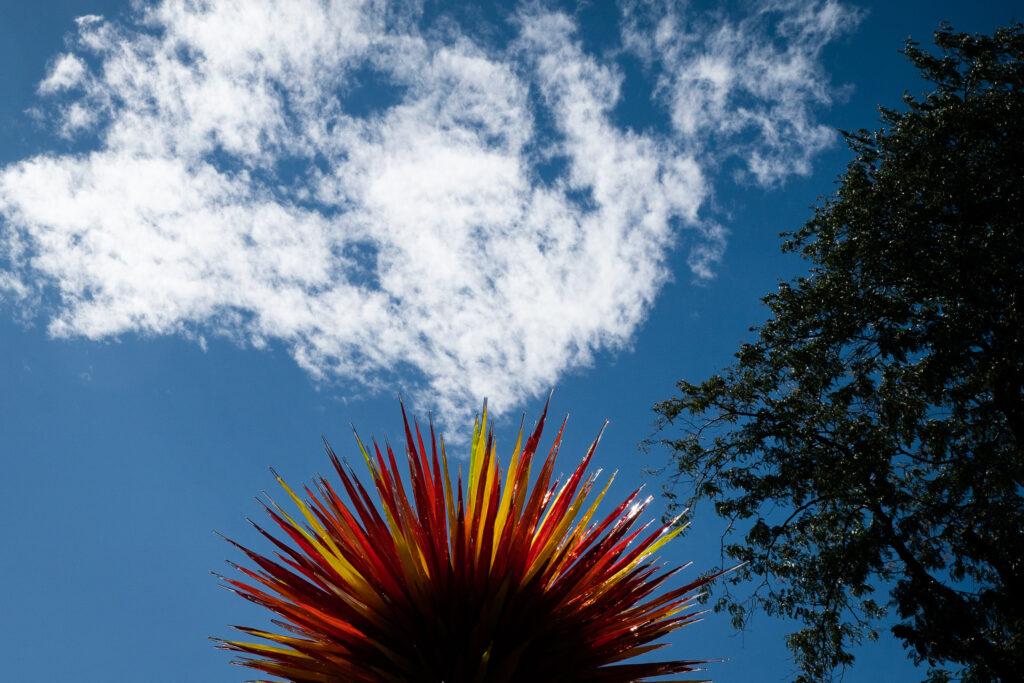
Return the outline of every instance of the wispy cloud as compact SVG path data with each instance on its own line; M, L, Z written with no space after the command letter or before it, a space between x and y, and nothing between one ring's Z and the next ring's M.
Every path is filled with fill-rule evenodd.
M818 58L822 46L856 17L834 3L763 3L738 22L720 19L698 41L685 17L650 6L629 5L624 13L623 44L641 53L658 77L658 98L670 111L673 129L640 133L618 126L614 113L624 78L614 59L584 51L572 16L532 8L515 15L516 39L499 47L452 29L424 33L415 6L397 11L376 3L165 0L128 23L81 17L73 51L56 57L38 89L51 103L58 133L82 140L83 152L30 157L0 170L0 247L4 257L0 288L35 311L45 290L57 293L48 326L52 334L97 339L124 334L222 334L256 346L279 340L312 375L367 383L396 380L451 419L486 395L502 410L544 390L565 370L587 364L595 351L627 344L667 276L666 255L683 229L690 233L693 276L709 279L725 245L725 231L701 214L723 153L741 154L756 182L770 185L793 173L807 173L811 157L832 139L812 111L831 97ZM381 101L366 111L363 100L379 96Z
M838 36L855 28L862 18L862 11L831 0L767 0L754 4L748 16L734 18L686 13L686 6L666 0L662 2L627 2L623 8L623 43L649 64L658 67L658 94L669 109L674 130L688 149L710 161L736 155L744 161L746 170L758 184L771 187L791 175L809 175L813 156L834 142L834 129L815 120L815 108L831 103L834 95L820 61L822 49Z

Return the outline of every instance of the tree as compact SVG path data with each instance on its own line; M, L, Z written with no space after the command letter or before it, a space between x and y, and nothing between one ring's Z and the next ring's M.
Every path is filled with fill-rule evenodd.
M843 134L854 154L833 196L820 201L811 219L795 233L784 233L783 251L798 252L809 264L809 274L784 283L763 299L771 313L730 367L700 383L678 382L678 395L655 406L661 421L660 439L672 454L670 494L677 504L707 502L730 523L723 542L725 555L746 563L715 602L741 626L754 609L799 620L802 628L786 636L805 682L823 680L853 661L849 646L876 636L883 616L897 622L892 629L916 662L930 665L930 681L1024 681L1024 310L1024 25L1018 24L986 36L957 33L945 24L935 33L936 55L909 40L903 52L934 88L923 100L904 95L905 110L881 109L882 129ZM677 500L673 492L684 483L693 493L689 501Z

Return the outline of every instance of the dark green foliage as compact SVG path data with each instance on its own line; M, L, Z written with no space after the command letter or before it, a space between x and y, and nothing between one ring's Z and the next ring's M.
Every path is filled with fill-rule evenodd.
M852 661L850 646L871 637L886 614L914 660L931 665L930 680L1024 681L1024 310L1024 26L1018 24L986 36L961 34L944 25L935 35L938 56L908 42L904 53L935 88L923 100L905 96L906 111L882 110L883 130L844 134L855 155L837 190L783 246L809 261L809 275L784 283L764 299L771 313L752 343L741 346L733 366L698 384L679 382L679 395L656 406L673 459L673 479L734 523L725 537L727 555L748 563L717 602L741 626L753 608L799 620L803 627L787 637L805 681L821 681Z

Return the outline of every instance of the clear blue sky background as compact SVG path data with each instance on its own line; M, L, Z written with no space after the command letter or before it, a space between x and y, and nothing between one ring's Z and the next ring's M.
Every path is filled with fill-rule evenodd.
M298 483L327 468L319 440L322 433L342 452L350 452L349 422L366 434L396 434L399 415L393 392L371 394L343 382L316 384L275 341L263 349L244 348L214 335L205 348L181 337L126 334L103 341L49 337L46 313L0 303L0 513L3 519L0 559L0 679L23 681L233 681L245 678L206 638L229 633L227 624L259 622L263 616L217 585L210 573L235 555L213 530L247 541L256 541L243 517L260 513L253 497L274 483L266 467L273 464L288 479ZM602 467L622 471L614 489L620 497L644 477L644 468L665 465L666 452L639 453L638 443L653 430L652 404L671 395L677 378L699 379L729 363L732 353L765 314L758 297L803 268L799 260L778 253L778 232L802 225L818 195L828 193L850 155L838 144L815 158L812 173L771 189L725 181L715 184L715 216L731 233L715 278L700 284L691 278L682 246L669 256L675 279L664 287L626 350L598 352L591 365L560 377L554 399L554 413L571 412L565 460L579 453L606 417L612 421L598 455ZM858 29L826 48L822 59L835 84L849 84L848 96L820 115L820 120L837 128L873 127L878 103L897 107L903 90L918 91L922 85L897 51L908 35L926 43L941 19L968 31L988 31L1021 15L1012 2L928 2L860 3L868 12ZM128 3L99 0L50 0L34 3L0 0L0 166L68 145L36 126L24 111L39 103L34 90L80 14L119 15ZM789 680L793 670L782 640L788 623L759 617L744 634L732 633L725 617L713 615L673 637L672 655L725 658L710 671L718 683ZM863 647L844 680L849 683L916 680L919 676L897 643L884 634L880 642ZM717 563L721 522L709 515L697 515L692 532L673 545L665 559L706 567ZM578 11L585 44L596 50L615 33L616 13L595 2ZM628 93L649 88L641 71L624 59ZM623 113L641 127L651 107L641 99ZM509 444L518 409L499 425L499 443ZM532 418L541 405L534 399L522 408Z

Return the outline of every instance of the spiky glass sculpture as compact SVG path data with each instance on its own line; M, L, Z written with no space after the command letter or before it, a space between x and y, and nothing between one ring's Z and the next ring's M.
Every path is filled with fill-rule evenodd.
M270 502L265 510L287 537L284 541L253 524L279 551L273 560L236 544L257 567L236 566L245 578L222 580L239 595L274 612L281 633L246 627L235 628L264 642L219 641L223 647L244 654L236 663L294 682L418 682L431 683L510 682L630 682L695 670L696 660L628 662L663 645L654 641L695 620L694 593L709 576L659 594L659 590L681 567L663 571L650 557L681 530L670 522L643 536L647 526L633 526L651 499L638 501L639 488L599 523L591 521L612 480L589 502L599 472L584 478L601 435L563 486L550 481L565 424L564 420L531 488L531 471L548 408L524 444L522 428L506 472L499 463L485 408L474 426L467 482L460 472L453 486L443 441L429 428L429 451L417 424L411 427L403 409L409 477L403 482L392 447L372 444L373 456L356 437L381 502L379 508L351 469L326 447L348 502L322 477L304 501L279 476L277 480L297 506L304 523Z

